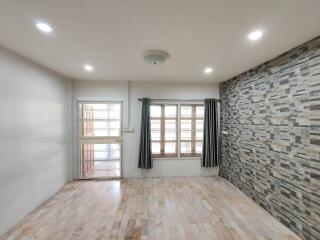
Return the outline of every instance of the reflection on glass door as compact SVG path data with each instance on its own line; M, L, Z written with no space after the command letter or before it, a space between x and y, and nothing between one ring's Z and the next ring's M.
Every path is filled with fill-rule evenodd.
M80 178L121 178L121 135L122 131L121 126L121 103L95 102L83 102L79 104L79 134L80 156Z

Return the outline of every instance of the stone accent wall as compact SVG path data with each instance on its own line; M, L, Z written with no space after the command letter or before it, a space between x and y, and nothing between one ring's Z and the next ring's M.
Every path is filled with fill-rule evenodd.
M220 84L221 104L221 160L220 175L226 178L303 239L320 239L320 36L274 59ZM223 130L229 133L223 134Z

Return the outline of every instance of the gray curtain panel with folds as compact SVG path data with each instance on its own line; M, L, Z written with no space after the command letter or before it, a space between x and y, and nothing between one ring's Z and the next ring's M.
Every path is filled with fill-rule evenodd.
M207 168L211 167L215 167L219 165L218 146L218 100L214 99L205 99L205 104L204 127L203 147L202 154L202 167L206 167Z
M151 136L150 115L150 99L148 98L143 98L142 101L142 108L141 123L140 144L139 153L139 157L138 168L145 169L151 169L153 166L151 154Z

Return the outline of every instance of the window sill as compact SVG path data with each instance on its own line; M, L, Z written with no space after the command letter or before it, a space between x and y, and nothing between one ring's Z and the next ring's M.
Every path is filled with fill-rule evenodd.
M154 157L153 156L152 160L180 160L178 161L185 160L201 160L201 157L170 157L172 158L168 157L169 158L157 157L156 158Z

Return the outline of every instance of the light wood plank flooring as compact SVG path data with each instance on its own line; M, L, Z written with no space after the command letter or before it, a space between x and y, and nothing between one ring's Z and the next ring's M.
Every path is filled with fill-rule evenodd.
M139 179L104 181L76 181L68 184L45 204L40 207L23 219L4 239L42 239L84 239L88 240L109 239L153 239L166 240L191 239L230 240L234 239L253 240L269 240L273 239L288 240L300 239L284 226L228 182L224 179L217 177L181 177L175 178Z

